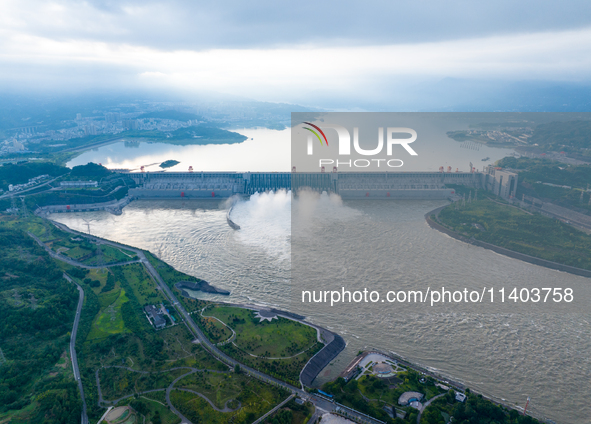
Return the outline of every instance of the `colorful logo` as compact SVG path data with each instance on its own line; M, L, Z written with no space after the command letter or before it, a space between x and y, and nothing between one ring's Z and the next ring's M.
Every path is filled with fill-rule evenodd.
M328 144L327 138L322 130L317 126L309 122L302 122L305 124L309 125L315 129L319 131L323 138L326 143L326 147ZM303 128L313 133L318 139L322 146L323 142L320 136L317 132L310 128L305 127Z

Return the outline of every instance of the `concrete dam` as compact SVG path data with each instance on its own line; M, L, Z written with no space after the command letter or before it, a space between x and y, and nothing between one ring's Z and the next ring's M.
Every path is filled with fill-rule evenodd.
M338 194L345 199L444 199L454 195L454 190L445 185L452 184L494 191L502 197L510 197L514 192L516 185L516 173L514 178L506 177L503 185L503 176L495 176L495 168L487 172L370 172L366 173L360 172L244 172L155 172L127 173L135 182L137 187L129 190L129 196L136 199L147 198L176 198L181 199L228 198L234 195L251 195L257 192L275 191L285 189L297 194L300 190L310 190Z

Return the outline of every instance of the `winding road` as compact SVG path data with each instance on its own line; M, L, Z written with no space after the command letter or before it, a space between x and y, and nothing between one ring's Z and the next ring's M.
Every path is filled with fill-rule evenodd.
M102 266L109 267L141 262L157 285L183 319L189 330L207 351L219 360L232 368L236 365L240 366L242 372L263 382L283 388L291 392L293 396L298 395L304 400L313 402L318 410L329 412L334 412L337 406L309 394L301 387L296 387L247 366L230 357L223 352L206 337L166 283L147 258L143 250L86 234L73 230L63 224L50 220L53 225L66 232L89 239L95 242L134 252L140 260ZM74 266L91 269L100 267L85 265L54 252L37 237L29 232L28 234L35 240L54 258ZM175 383L183 377L197 371L192 371L181 376L173 381L166 390L166 399L171 411L181 418L183 424L191 424L190 420L183 416L170 402L170 393L173 389ZM349 413L370 422L381 423L381 422L340 404L340 408L346 408ZM77 375L82 396L83 396L82 385L79 372L76 365L75 375ZM75 323L77 329L82 302L80 302ZM97 380L99 396L102 400L102 396L97 370ZM83 419L82 424L88 424L88 419Z
M419 424L422 414L427 407L435 400L441 397L446 395L448 393L443 393L436 396L435 396L423 404L421 408L417 417L417 424Z
M77 332L84 299L84 292L81 286L73 280L64 272L63 276L66 280L76 285L79 292L79 300L70 339L70 353L74 376L79 388L82 402L82 409L81 424L88 424L87 407L84 394L83 386L80 375L77 358L75 347Z

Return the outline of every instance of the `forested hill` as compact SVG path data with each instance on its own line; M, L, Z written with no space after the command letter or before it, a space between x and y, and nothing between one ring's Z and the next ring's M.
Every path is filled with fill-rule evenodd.
M57 265L40 246L24 232L7 228L0 224L0 311L0 348L3 354L0 358L0 421L3 414L11 410L22 410L18 422L51 423L76 423L80 421L81 403L77 386L72 376L71 364L67 353L70 333L78 300L78 293L74 285L66 281Z

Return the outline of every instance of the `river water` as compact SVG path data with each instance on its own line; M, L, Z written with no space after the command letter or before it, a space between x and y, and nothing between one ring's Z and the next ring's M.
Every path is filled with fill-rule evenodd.
M163 170L158 165L167 160L175 160L180 163L166 170L171 171L187 171L190 165L196 171L279 172L289 172L291 168L291 133L289 128L281 131L262 128L235 130L248 138L244 142L236 144L190 145L176 145L148 141L124 140L84 152L67 163L68 168L90 162L100 163L110 169L123 168L139 171L140 167L144 166L146 171L154 172ZM405 158L406 164L398 170L407 171L438 171L440 166L451 166L453 170L468 171L470 162L479 169L486 165L513 153L512 149L491 147L471 142L460 143L447 137L446 131L464 128L467 123L443 120L438 127L425 129L426 136L412 144L419 154L418 158Z
M446 203L442 201L342 201L337 197L319 196L302 197L294 201L289 193L280 192L257 195L236 205L231 217L243 228L235 232L226 223L226 203L214 200L174 201L136 201L127 206L120 217L101 212L54 214L51 218L80 231L87 231L86 220L93 234L149 250L181 271L204 279L218 287L231 290L230 302L249 301L276 306L307 316L310 321L338 332L348 343L346 350L318 376L320 382L334 378L361 349L372 347L394 352L461 382L486 395L522 406L531 395L530 410L536 415L550 418L559 423L590 423L591 409L587 400L591 397L591 307L591 280L529 264L460 242L428 227L424 219L425 213ZM451 290L511 287L571 287L576 299L568 305L495 303L436 306L355 303L334 305L301 302L301 290L339 290L344 286L353 290L365 287L377 291L445 288ZM201 298L217 299L222 297L196 293Z

